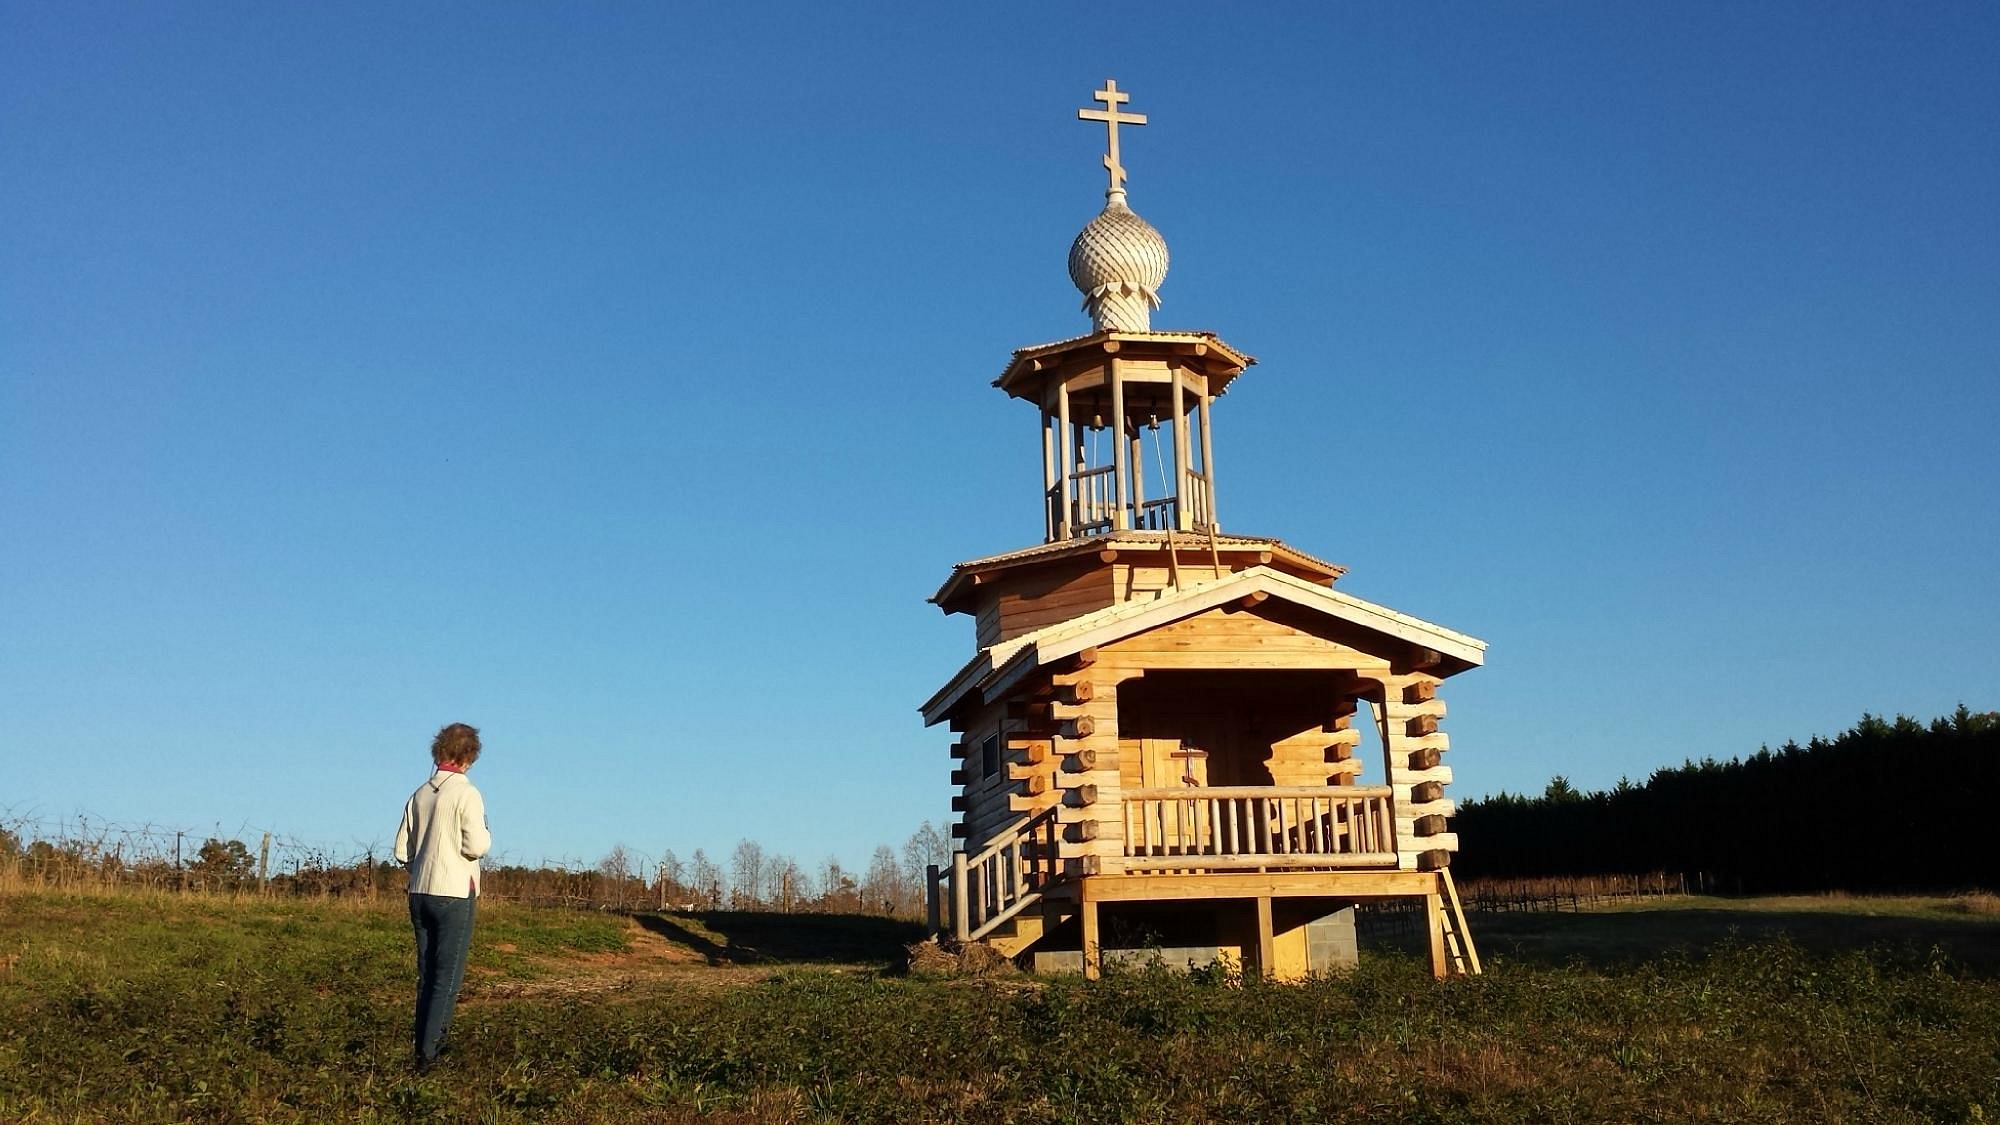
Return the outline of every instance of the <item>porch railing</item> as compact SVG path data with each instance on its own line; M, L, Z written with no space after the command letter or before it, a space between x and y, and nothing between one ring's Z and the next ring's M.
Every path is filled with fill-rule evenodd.
M1339 787L1193 787L1126 790L1124 804L1126 870L1246 870L1307 867L1394 867L1397 861L1390 788L1343 786Z
M962 940L978 940L1039 899L1056 879L1059 870L1057 809L1049 808L1006 829L978 853L954 852L950 868L930 867L928 873L928 911L931 928Z

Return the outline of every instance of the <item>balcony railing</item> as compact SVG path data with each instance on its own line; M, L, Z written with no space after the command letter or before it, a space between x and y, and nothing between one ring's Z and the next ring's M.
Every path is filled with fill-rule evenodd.
M1394 867L1397 861L1390 788L1343 786L1339 787L1193 787L1126 790L1124 804L1126 870L1216 871L1288 868Z
M1058 482L1046 491L1047 535L1052 540L1061 537L1067 505L1069 535L1079 537L1106 534L1113 530L1120 504L1114 466L1108 465L1074 471L1066 482ZM1147 531L1182 530L1181 513L1185 503L1189 519L1188 528L1206 530L1214 523L1208 478L1202 472L1187 472L1185 498L1173 495L1146 499L1135 505L1126 505L1131 529Z

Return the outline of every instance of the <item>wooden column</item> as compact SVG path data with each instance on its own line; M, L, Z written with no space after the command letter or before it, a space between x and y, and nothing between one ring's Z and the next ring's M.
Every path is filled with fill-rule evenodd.
M1426 921L1429 940L1430 965L1434 978L1442 980L1448 976L1448 968L1443 927L1443 914L1440 896L1434 891L1424 896Z
M1101 976L1102 966L1099 927L1099 905L1091 895L1089 879L1079 883L1079 901L1081 930L1083 974L1086 980L1096 980Z
M1272 898L1260 895L1255 901L1256 910L1258 972L1263 979L1270 980L1276 979L1275 968L1275 949Z
M942 908L939 892L940 866L936 864L928 864L926 870L926 907L928 928L934 934L941 932ZM663 899L665 894L665 879L662 875L662 893ZM663 901L662 910L666 907Z
M1219 520L1216 515L1216 496L1217 484L1212 455L1211 396L1204 390L1199 400L1199 418L1201 434L1201 451L1202 471L1207 481L1207 493L1208 521L1210 526L1219 530Z
M1144 505L1144 483L1145 471L1142 429L1135 421L1128 439L1129 443L1128 464L1130 466L1132 507L1135 523Z
M1057 518L1049 496L1055 485L1055 471L1051 412L1045 402L1039 412L1043 476L1043 502L1045 521L1045 539L1054 540L1057 535Z
M1057 530L1059 539L1069 539L1073 533L1070 476L1073 453L1070 397L1066 379L1057 385L1057 426L1059 443L1057 467L1058 503Z
M1115 505L1112 518L1114 531L1130 528L1129 488L1130 462L1124 440L1125 406L1124 383L1120 361L1116 355L1109 358L1109 374L1112 396L1112 445L1114 457L1114 487Z
M970 934L967 855L962 850L952 853L952 932L955 940L965 941Z
M1172 391L1174 404L1175 476L1177 495L1175 528L1182 530L1192 529L1192 515L1189 499L1190 444L1188 430L1188 416L1181 372L1176 366L1172 372Z

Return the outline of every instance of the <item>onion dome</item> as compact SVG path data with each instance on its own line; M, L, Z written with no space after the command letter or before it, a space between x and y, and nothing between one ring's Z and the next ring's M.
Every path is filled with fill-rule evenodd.
M1123 189L1108 192L1106 207L1077 235L1068 255L1069 276L1084 297L1083 308L1091 315L1095 331L1150 331L1150 311L1160 305L1157 291L1167 274L1169 262L1168 247L1162 235L1128 207Z

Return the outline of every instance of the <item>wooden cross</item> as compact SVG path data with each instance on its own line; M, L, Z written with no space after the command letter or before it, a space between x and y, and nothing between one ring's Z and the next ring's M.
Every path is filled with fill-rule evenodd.
M1115 80L1107 79L1105 87L1093 93L1094 100L1104 103L1105 109L1081 108L1077 111L1080 120L1102 121L1106 125L1108 137L1108 152L1103 161L1109 176L1109 191L1122 191L1126 175L1119 158L1120 153L1118 131L1119 124L1145 125L1148 118L1142 114L1120 112L1119 105L1130 102L1130 94L1117 89Z
M1209 756L1206 750L1190 747L1184 740L1180 748L1170 753L1169 758L1184 760L1184 770L1181 780L1184 785L1194 786L1201 784L1194 775L1192 769L1193 761L1204 760Z

